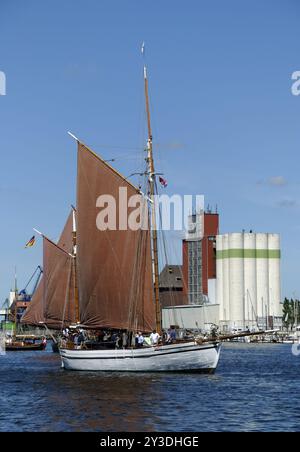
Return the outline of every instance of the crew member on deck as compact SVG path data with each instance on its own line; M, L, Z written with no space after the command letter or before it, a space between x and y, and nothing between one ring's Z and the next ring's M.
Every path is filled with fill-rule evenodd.
M144 338L141 332L139 332L138 341L138 346L139 348L143 347L144 342Z
M156 330L153 330L153 331L150 336L151 345L154 346L158 344L160 337L158 333L157 334Z
M169 332L170 340L171 343L176 342L177 337L176 333L176 329L173 327L172 326Z

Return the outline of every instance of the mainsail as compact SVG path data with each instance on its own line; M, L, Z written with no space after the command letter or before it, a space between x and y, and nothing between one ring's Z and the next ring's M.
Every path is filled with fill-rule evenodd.
M72 212L68 218L67 222L58 243L58 246L45 237L43 237L43 267L44 265L43 277L32 300L21 321L24 324L39 325L37 324L44 323L53 328L60 328L65 325L75 322L74 289L74 273L73 258L69 255L72 251Z
M150 331L155 327L155 307L153 297L152 266L151 258L150 231L145 229L132 230L128 227L125 231L119 227L120 215L119 210L120 198L120 188L126 188L128 198L139 193L138 189L130 183L83 144L78 143L78 174L77 197L77 258L80 322L85 326L91 328L105 328ZM114 199L117 207L116 212L116 229L110 228L103 230L97 229L96 220L99 210L96 206L98 197L105 194Z

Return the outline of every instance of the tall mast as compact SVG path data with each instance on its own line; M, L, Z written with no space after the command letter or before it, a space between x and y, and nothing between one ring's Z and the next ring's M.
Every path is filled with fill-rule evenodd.
M79 301L78 291L77 276L77 231L76 214L76 210L72 205L73 223L72 239L73 241L73 264L74 286L74 295L75 311L75 315L76 323L80 323Z
M17 318L18 310L17 306L18 300L18 296L17 279L17 267L15 267L15 290L14 288L15 296L15 316L14 314L15 320L15 337L17 334Z
M148 131L147 153L148 151L147 160L149 171L149 177L150 197L152 204L152 257L155 300L156 314L156 330L161 335L162 329L161 310L159 292L159 275L158 252L158 240L157 233L156 214L155 191L155 171L153 155L153 139L151 125L151 121L149 101L149 94L147 72L146 64L144 67L144 84L146 107ZM144 53L144 43L141 51Z

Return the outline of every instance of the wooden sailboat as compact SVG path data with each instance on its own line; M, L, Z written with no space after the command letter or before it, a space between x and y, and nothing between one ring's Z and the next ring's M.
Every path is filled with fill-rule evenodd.
M21 335L17 335L11 340L13 341L7 341L5 345L5 350L8 351L34 351L43 350L46 348L47 342L43 337L40 341L38 337L33 336Z
M125 178L78 139L72 135L76 139L78 148L77 205L77 228L73 236L75 240L74 248L75 288L74 299L77 304L77 286L78 288L78 301L77 320L82 327L89 329L107 329L122 330L133 333L139 331L146 333L154 330L162 334L161 314L159 298L159 279L158 246L154 197L156 189L156 177L154 165L148 90L148 81L146 67L144 67L144 80L148 130L147 153L147 179L148 191L146 196ZM221 344L217 341L201 344L193 340L189 342L138 348L93 350L93 349L61 347L60 351L63 367L68 370L95 371L143 372L147 371L156 372L177 371L190 372L213 372L218 364ZM141 227L136 230L120 227L121 218L117 211L118 228L114 229L98 230L97 225L97 200L100 195L105 194L114 199L118 206L121 201L120 188L127 190L127 196L139 196L141 204L148 199L148 208L144 216L151 219L151 227L146 229Z

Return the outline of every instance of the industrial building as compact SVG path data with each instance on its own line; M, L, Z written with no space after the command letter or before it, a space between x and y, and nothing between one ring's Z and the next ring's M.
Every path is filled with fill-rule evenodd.
M219 232L219 214L208 211L202 212L189 216L189 228L187 232L185 240L183 240L183 268L184 288L190 304L201 304L209 301L212 303L216 303L215 295L216 289L216 237Z
M247 327L274 328L281 324L282 311L280 281L280 239L278 234L244 232L219 235L216 242L217 264L217 302L219 306L219 323L225 328L245 329Z
M183 265L182 270L183 282L182 289L186 297L185 301L177 306L165 304L163 311L163 325L174 324L187 328L206 330L213 324L218 325L222 331L227 331L251 329L269 329L282 327L282 315L280 269L281 252L280 247L280 239L279 234L246 232L225 234L219 235L219 215L210 211L202 212L189 216L189 228L183 243ZM187 302L189 306L181 306Z
M173 306L177 306L188 305L188 299L186 295L186 291L183 290L183 284L182 265L166 265L160 274L159 284L160 283L159 289L160 291L160 301L162 308Z
M216 240L219 229L219 215L208 209L205 213L203 210L189 216L188 221L188 230L182 244L183 264L180 274L182 276L181 293L175 294L173 289L174 283L167 277L168 267L165 268L161 275L161 286L169 286L168 292L166 287L161 290L163 327L167 328L171 325L177 325L182 328L193 329L209 329L211 324L217 324L219 321L219 307L216 303ZM176 297L181 303L174 304ZM180 267L176 270L173 275L178 274Z
M171 326L177 326L182 329L196 330L201 331L209 331L212 325L218 325L219 319L219 305L208 305L204 304L200 305L191 304L186 306L174 306L164 307L162 310L162 322L163 328L167 329Z

